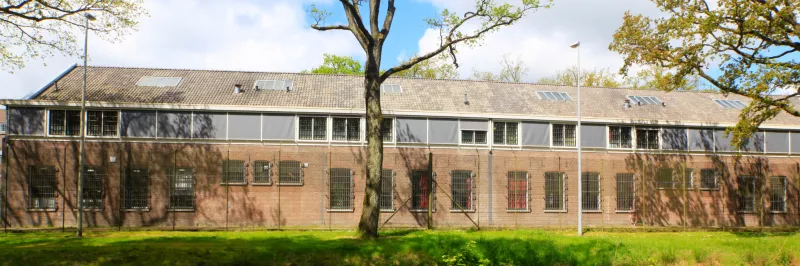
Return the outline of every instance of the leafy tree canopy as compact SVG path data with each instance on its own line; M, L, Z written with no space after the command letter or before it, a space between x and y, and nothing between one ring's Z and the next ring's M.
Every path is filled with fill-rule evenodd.
M362 75L364 72L361 62L360 62L349 56L341 56L329 54L324 54L323 64L317 67L310 70L305 70L301 72L305 73L326 74L341 74Z

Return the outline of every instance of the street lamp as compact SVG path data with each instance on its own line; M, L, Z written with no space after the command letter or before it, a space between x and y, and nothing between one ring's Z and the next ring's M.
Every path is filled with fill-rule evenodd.
M79 158L78 191L77 195L78 207L78 213L77 236L82 238L83 202L84 172L84 152L86 129L86 113L85 109L86 101L87 74L88 52L88 42L89 22L97 19L93 15L86 13L85 15L85 36L84 59L83 84L82 97L80 115L80 124L81 126L80 131Z
M577 120L576 135L577 157L578 186L578 220L577 224L578 228L578 235L582 236L583 232L582 227L582 158L581 135L581 82L580 53L580 42L577 42L569 46L572 48L577 49Z

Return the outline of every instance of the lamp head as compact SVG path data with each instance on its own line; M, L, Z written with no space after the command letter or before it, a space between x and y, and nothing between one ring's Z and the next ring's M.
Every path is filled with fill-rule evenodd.
M572 48L578 48L580 46L580 42L577 42L571 45L569 46Z
M90 21L95 21L96 19L96 17L88 13L84 14L84 16Z

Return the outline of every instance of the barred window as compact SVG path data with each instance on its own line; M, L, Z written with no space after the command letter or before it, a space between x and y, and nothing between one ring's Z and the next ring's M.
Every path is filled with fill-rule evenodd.
M330 203L329 210L353 210L353 182L351 169L341 168L334 168L330 169L329 194Z
M412 210L427 210L429 206L429 196L432 191L432 185L431 178L428 171L420 170L414 170L411 177L412 187Z
M718 187L716 175L714 169L708 168L704 169L701 169L701 189L718 189Z
M675 186L674 173L673 175L674 169L670 168L659 168L657 178L657 188L662 189L673 189Z
M485 131L466 130L462 130L462 144L487 144L486 138L487 136L487 132Z
M660 145L659 144L659 138L660 130L656 128L636 128L636 149L659 149Z
M149 172L147 168L130 168L125 170L124 187L123 195L124 207L127 210L144 210L149 208Z
M770 178L770 212L786 212L786 177L780 176L774 176Z
M56 170L54 166L29 166L28 195L28 209L56 209L56 200L55 202L57 185Z
M263 160L257 160L253 162L253 174L254 172L253 181L254 184L271 184L272 180L271 179L271 166L269 161Z
M683 181L683 185L685 189L690 189L694 188L693 184L694 179L692 178L694 177L693 173L694 173L693 169L689 168L686 168L684 172Z
M451 192L453 199L451 206L451 210L458 211L462 209L466 211L473 210L473 173L469 170L453 170L451 173Z
M560 211L565 210L565 205L564 203L565 199L564 194L565 186L564 173L560 172L545 172L545 210L556 210Z
M582 178L581 182L582 188L582 210L587 211L600 211L600 174L596 172L584 172Z
M383 169L381 179L381 193L379 197L379 206L381 211L393 211L394 209L393 195L394 181L394 174L393 170L389 169Z
M631 148L632 146L631 142L632 138L631 132L632 128L625 126L610 126L609 129L609 148Z
M81 119L80 110L49 110L49 135L60 136L76 136L80 135Z
M82 200L84 209L103 209L103 182L105 173L102 168L94 166L84 166L84 172Z
M303 184L301 163L298 161L280 161L279 166L279 179L278 181L280 185L301 185Z
M299 117L299 140L327 140L327 117Z
M494 139L493 143L501 145L518 145L518 123L514 122L494 122Z
M382 121L381 129L383 137L383 141L386 142L392 142L394 141L393 130L393 119L391 118L384 118Z
M744 212L755 212L755 176L740 176L737 180L738 190L738 201L739 205L738 207L739 211Z
M223 160L223 165L222 163L223 170L221 183L226 184L246 184L246 177L245 179L246 171L245 162L242 160Z
M552 128L553 146L562 147L576 147L576 125L566 124L553 124Z
M360 123L360 118L333 118L333 128L332 139L338 141L360 141L360 134L361 130Z
M87 111L87 136L117 136L118 120L119 111Z
M169 169L169 182L170 192L169 208L173 210L194 210L195 206L194 203L194 176L192 168L177 168L175 169Z
M635 185L634 174L630 173L619 173L616 175L617 203L617 211L634 211L635 195Z
M508 174L508 207L507 207L509 211L528 211L528 173L524 171L509 171Z

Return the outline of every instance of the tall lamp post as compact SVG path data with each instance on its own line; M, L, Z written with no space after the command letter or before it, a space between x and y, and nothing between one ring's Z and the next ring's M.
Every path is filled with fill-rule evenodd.
M578 235L582 236L583 232L582 221L582 160L581 133L581 79L580 56L580 42L577 42L569 46L572 48L577 49L577 118L576 135L577 157L578 186L578 220L577 224L578 230Z
M87 74L88 52L88 40L89 22L97 19L93 15L86 13L85 15L85 36L84 59L83 84L80 114L80 124L81 126L80 131L79 158L78 191L77 195L78 213L77 236L82 237L83 230L82 226L83 214L83 198L84 176L84 152L86 129L86 113L85 109L86 101Z

